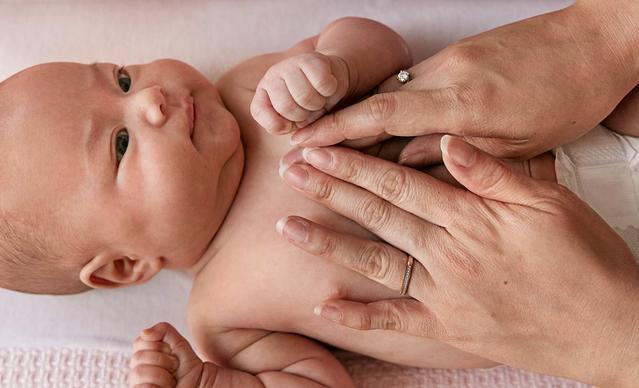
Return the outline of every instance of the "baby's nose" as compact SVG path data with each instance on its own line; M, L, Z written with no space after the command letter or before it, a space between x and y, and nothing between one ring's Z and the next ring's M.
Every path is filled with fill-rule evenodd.
M148 123L156 127L162 126L166 120L166 94L162 87L156 85L145 89L141 91L142 95L140 98L143 110L144 117Z

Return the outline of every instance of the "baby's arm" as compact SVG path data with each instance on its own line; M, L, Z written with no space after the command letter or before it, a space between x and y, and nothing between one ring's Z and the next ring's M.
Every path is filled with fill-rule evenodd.
M257 330L237 330L220 335L227 337L220 340L226 350L235 348L223 368L211 362L204 362L198 357L185 339L168 323L160 323L142 332L134 345L129 384L132 388L146 384L184 388L262 388L289 387L294 388L355 387L350 378L340 363L325 349L317 343L298 335Z
M354 99L371 90L391 74L411 65L411 58L407 45L397 33L380 23L368 19L349 17L332 22L318 36L308 39L289 50L299 54L288 57L270 67L257 86L251 106L251 112L255 120L268 131L272 133L285 133L304 126L317 119L340 102Z

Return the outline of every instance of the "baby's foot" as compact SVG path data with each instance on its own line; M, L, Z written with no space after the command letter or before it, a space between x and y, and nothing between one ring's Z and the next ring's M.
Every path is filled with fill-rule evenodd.
M133 354L130 365L129 386L133 388L142 387L164 387L193 388L198 386L202 373L204 363L195 353L186 339L180 335L174 327L167 323L159 323L150 328L143 330L135 341L133 347Z

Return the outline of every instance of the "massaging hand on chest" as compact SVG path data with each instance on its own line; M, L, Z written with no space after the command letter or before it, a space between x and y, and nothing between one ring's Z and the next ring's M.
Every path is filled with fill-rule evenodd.
M580 136L606 117L617 103L637 84L638 60L631 49L633 40L638 40L630 13L639 15L638 5L622 0L611 10L593 1L581 1L565 10L516 23L462 41L409 69L412 79L395 92L377 95L326 117L294 134L292 139L303 147L329 146L347 140L368 144L392 136L417 136L401 155L409 163L434 162L441 158L450 172L467 190L455 187L415 170L340 147L305 150L304 161L288 167L282 174L286 183L307 196L362 224L386 242L374 242L339 234L299 217L289 217L281 231L292 243L320 257L340 263L398 292L397 298L364 304L345 300L328 300L315 311L339 324L363 330L374 329L396 330L443 341L459 348L507 364L602 385L628 386L639 379L639 270L625 242L587 205L562 186L529 178L511 170L489 154L504 157L530 157ZM399 298L404 291L412 298Z

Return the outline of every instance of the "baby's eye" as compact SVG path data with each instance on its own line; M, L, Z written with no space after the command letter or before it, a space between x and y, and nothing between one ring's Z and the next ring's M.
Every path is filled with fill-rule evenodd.
M129 135L127 129L121 129L116 135L115 147L117 164L119 164L125 153L128 147L129 139Z
M125 93L129 91L131 86L131 79L124 69L124 67L120 67L117 74L119 86Z

